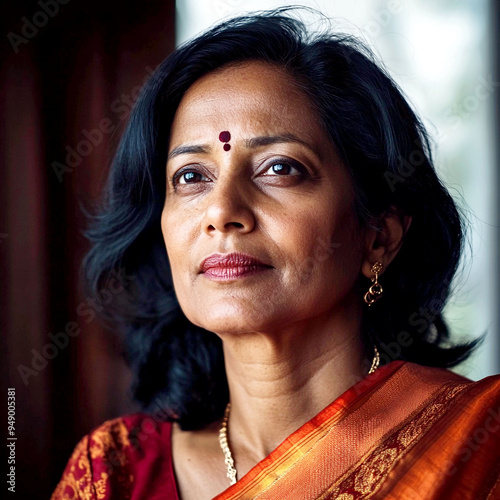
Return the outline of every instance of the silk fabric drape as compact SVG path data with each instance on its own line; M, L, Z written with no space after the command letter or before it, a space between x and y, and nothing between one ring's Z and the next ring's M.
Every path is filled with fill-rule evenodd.
M270 454L235 484L217 496L215 500L257 499L262 500L301 500L414 499L429 500L446 499L475 500L500 498L500 376L491 377L479 382L471 382L448 371L397 361L383 367L354 386L290 436ZM74 499L80 493L83 498L115 499L122 498L138 499L154 497L177 500L170 439L171 424L142 415L134 415L106 423L81 441L70 460L53 500Z

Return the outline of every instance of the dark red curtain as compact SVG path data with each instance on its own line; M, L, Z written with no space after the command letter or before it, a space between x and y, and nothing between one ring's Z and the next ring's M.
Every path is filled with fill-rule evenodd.
M11 1L2 3L0 130L0 193L2 205L0 222L1 370L4 414L0 418L7 433L7 388L15 388L15 424L14 428L15 446L15 490L20 498L48 498L58 480L76 442L93 427L105 420L133 410L128 395L130 376L121 358L120 342L115 333L105 329L93 315L99 305L88 301L80 289L79 266L87 245L83 233L85 221L79 206L96 198L106 177L108 166L140 87L159 63L174 49L175 1L126 2L85 0L41 0L33 2ZM3 476L11 469L5 457Z

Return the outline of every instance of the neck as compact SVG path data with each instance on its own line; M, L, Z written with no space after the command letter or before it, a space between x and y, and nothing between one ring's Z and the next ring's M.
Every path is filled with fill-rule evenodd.
M257 333L238 335L224 335L224 350L231 404L229 423L229 441L237 466L239 475L246 473L249 468L269 454L289 435L300 427L368 373L371 361L366 359L359 333L359 325L345 320L336 325L330 321L324 324L293 325L286 330L271 334Z

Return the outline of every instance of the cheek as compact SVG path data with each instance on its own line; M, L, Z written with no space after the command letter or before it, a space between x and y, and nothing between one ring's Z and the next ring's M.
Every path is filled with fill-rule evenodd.
M172 254L174 249L174 245L172 244L175 240L172 234L173 229L169 221L168 215L164 208L161 217L161 229L167 253L170 262L172 265Z
M186 238L186 231L182 224L175 223L176 217L164 210L161 219L161 228L169 262L176 292L181 282L180 277L186 274L185 267L188 261L186 254L189 248Z
M316 221L304 221L301 233L296 232L293 243L295 260L293 268L294 277L303 285L315 287L330 287L335 283L337 289L349 288L357 278L360 270L362 255L361 239L358 226L355 222L353 215L348 214L334 221L327 221L320 224ZM288 250L292 254L290 246Z

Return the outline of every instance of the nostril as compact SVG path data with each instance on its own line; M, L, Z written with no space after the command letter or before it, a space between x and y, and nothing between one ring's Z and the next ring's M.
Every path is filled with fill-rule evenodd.
M202 224L204 228L203 230L212 234L216 232L227 232L234 231L241 233L252 231L255 225L255 220L252 212L249 207L225 206L224 205L218 206L215 204L206 208L203 218Z
M242 223L238 222L229 222L225 224L224 225L222 230L228 230L231 228L240 229L244 229L245 227L246 226ZM207 226L206 230L210 232L211 232L217 229L216 225L211 224Z

